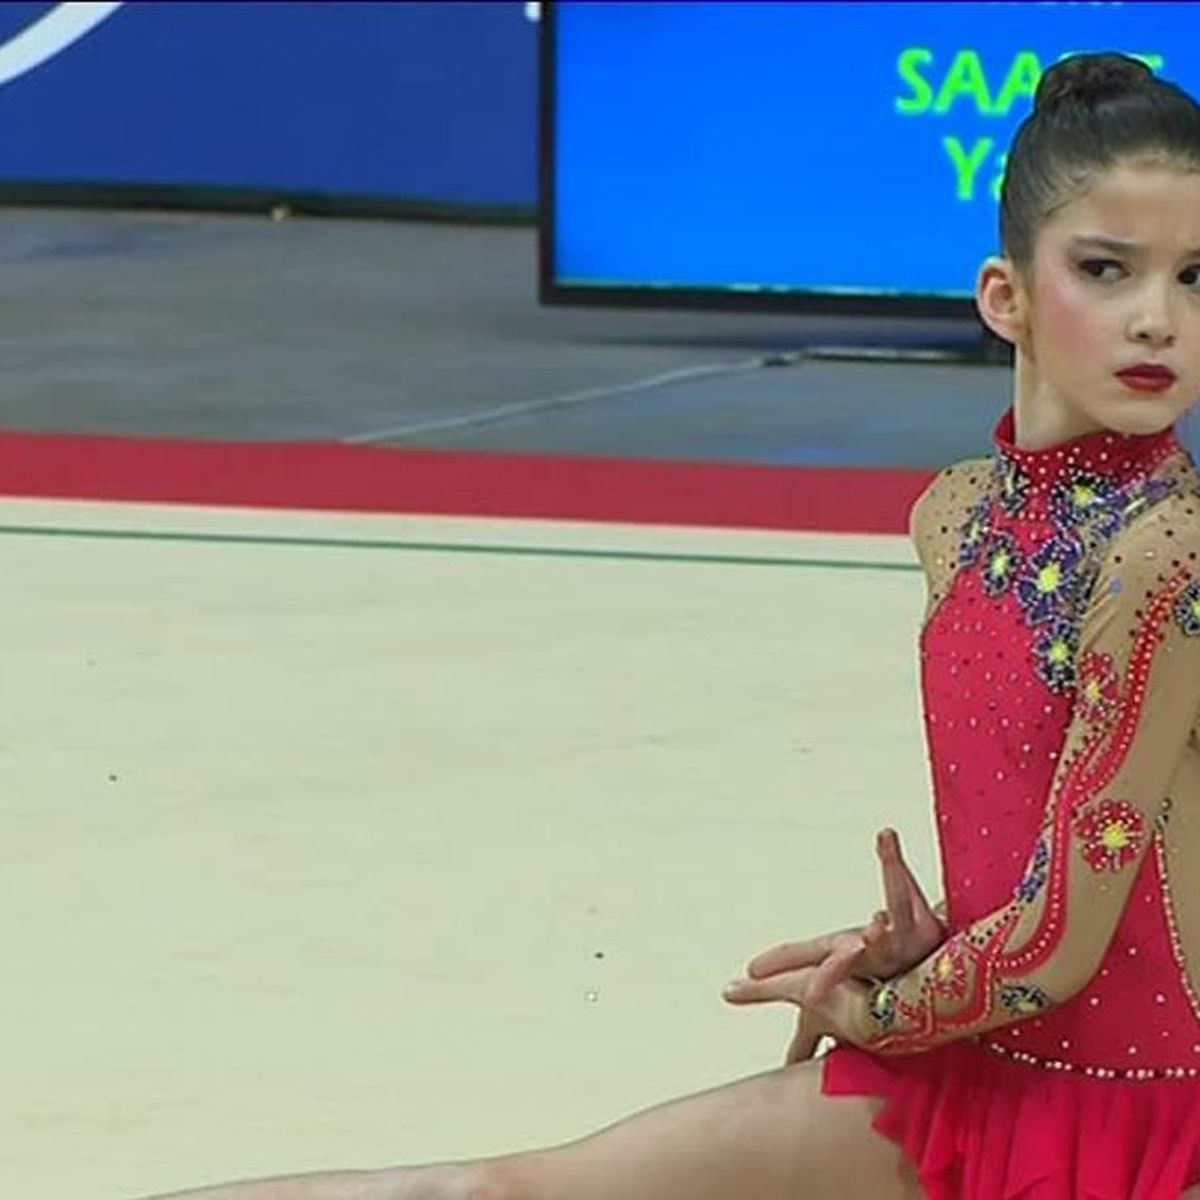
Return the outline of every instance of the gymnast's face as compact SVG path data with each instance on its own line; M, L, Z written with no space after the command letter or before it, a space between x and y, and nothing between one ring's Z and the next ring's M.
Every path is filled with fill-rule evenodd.
M1146 160L1130 160L1104 171L1048 217L1036 235L1031 279L1027 280L1005 259L989 259L981 271L976 300L989 325L1017 347L1016 410L1018 440L1033 449L1102 429L1131 434L1155 433L1173 425L1200 397L1200 174ZM1132 391L1114 372L1141 362L1164 364L1176 373L1175 383L1161 392ZM1120 246L1098 244L1088 238L1120 242Z

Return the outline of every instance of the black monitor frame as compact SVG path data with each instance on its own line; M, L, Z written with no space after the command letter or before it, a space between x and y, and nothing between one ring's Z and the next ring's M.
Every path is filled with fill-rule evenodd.
M549 0L541 5L539 48L540 90L539 110L538 299L544 305L814 314L896 318L944 318L978 321L973 297L937 297L919 294L876 296L792 290L785 291L737 292L716 288L603 287L592 285L564 285L554 278L556 167L555 161L557 86L556 40L558 0Z

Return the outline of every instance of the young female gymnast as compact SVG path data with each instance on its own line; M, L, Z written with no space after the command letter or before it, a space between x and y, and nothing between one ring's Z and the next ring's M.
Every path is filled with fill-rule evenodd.
M977 277L976 302L984 322L1015 347L1015 399L993 430L993 453L943 469L913 506L910 529L928 580L928 604L920 637L923 704L946 897L944 926L908 870L890 830L879 839L888 909L865 926L767 950L725 994L732 1003L792 1002L801 1012L784 1067L643 1112L573 1143L494 1159L252 1181L181 1194L206 1200L863 1200L1173 1200L1200 1197L1200 509L1200 476L1175 427L1200 394L1200 105L1133 59L1112 54L1071 56L1047 71L1010 151L1001 196L1002 258L988 258ZM813 1059L823 1036L833 1048Z

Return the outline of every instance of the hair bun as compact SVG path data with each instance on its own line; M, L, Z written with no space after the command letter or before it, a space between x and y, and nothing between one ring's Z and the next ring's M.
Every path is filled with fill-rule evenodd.
M1035 111L1041 113L1070 101L1089 106L1140 88L1153 76L1152 70L1142 61L1117 52L1073 55L1061 60L1046 71L1039 81L1034 100Z

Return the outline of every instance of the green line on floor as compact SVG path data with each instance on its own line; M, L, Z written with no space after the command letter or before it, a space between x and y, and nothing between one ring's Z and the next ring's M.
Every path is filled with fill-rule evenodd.
M439 543L378 539L172 532L38 526L0 526L0 536L20 536L49 538L197 543L260 546L294 546L314 548L361 549L468 554L727 565L901 571L920 571L919 564L762 556L626 550L613 550L468 543Z

